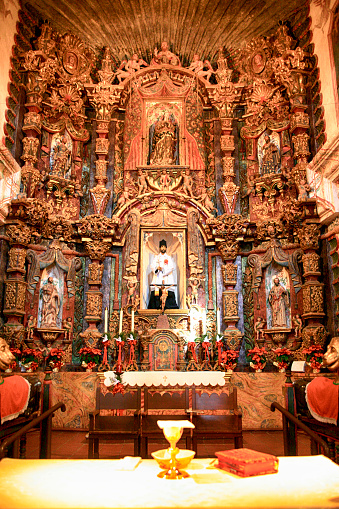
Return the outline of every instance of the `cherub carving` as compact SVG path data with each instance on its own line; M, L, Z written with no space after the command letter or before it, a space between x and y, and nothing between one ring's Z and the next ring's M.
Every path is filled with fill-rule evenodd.
M37 323L36 319L33 315L29 315L28 321L27 324L27 340L33 339L34 329L36 327L36 323Z
M140 168L138 171L138 196L147 192L148 185L146 177L144 173Z
M263 318L259 316L257 319L257 320L254 325L254 329L256 333L256 340L259 341L260 339L264 339L264 329L263 331L266 322Z
M193 189L192 191L193 184L193 180L190 174L189 170L184 170L182 176L182 189L183 193L187 193L190 197L193 197Z
M148 66L148 64L136 54L133 54L131 59L127 61L125 60L121 62L120 66L116 72L116 76L119 82L119 84L125 79L129 77L133 74L138 71L144 66Z
M300 314L296 314L292 319L292 322L294 327L295 333L295 337L298 338L301 336L302 327L303 325L302 320Z
M207 60L204 61L200 60L200 58L198 54L194 54L192 62L188 68L190 70L197 74L200 77L206 77L206 80L209 81L211 76L214 72L212 67L209 61ZM208 70L203 70L206 66Z
M71 317L67 317L69 318L63 320L62 324L64 329L65 329L65 340L67 340L71 341L72 339L73 326Z

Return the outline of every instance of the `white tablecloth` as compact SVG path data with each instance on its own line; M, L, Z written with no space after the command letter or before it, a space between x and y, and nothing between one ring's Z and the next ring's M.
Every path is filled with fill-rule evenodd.
M126 468L126 464L120 460L23 460L5 459L0 462L0 509L6 509L115 508L120 509L131 508L241 508L339 508L339 467L324 456L311 456L307 457L279 457L279 473L246 478L241 478L211 466L211 459L194 459L186 470L190 475L188 479L170 480L157 478L159 468L155 460L142 460L138 466L130 465L130 471L120 469Z
M206 385L218 386L216 385L224 386L226 382L224 377L226 372L218 371L187 371L183 372L175 371L150 371L146 372L140 371L125 371L122 376L122 381L131 386L137 385L138 386L144 386L142 385L150 386L152 385L157 386L161 385L165 386L186 385L201 385L208 386Z

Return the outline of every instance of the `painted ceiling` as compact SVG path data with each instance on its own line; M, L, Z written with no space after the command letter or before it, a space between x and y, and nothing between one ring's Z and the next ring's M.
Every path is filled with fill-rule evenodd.
M149 57L155 47L160 47L160 43L165 40L169 43L171 50L177 54L190 60L196 52L204 59L214 60L220 46L230 49L238 49L255 37L269 34L279 22L291 17L295 11L305 4L307 0L30 0L29 4L38 11L42 19L49 20L53 27L61 32L70 31L76 34L94 49L108 46L116 57L122 59L135 53L145 58Z

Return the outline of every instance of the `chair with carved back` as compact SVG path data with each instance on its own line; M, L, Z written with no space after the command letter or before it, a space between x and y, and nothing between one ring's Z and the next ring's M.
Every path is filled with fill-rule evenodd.
M141 402L141 392L140 388L125 388L124 394L118 393L114 394L109 391L101 383L96 392L96 410L89 413L88 452L88 459L99 458L99 444L102 440L115 442L133 440L134 444L134 456L140 456L140 424Z
M148 458L148 446L150 441L160 441L164 439L163 430L158 427L157 420L190 420L190 415L188 412L189 406L189 389L184 387L178 388L171 387L166 389L159 387L146 387L143 389L144 401L144 409L141 420L141 454L142 458ZM182 437L186 442L186 449L191 449L191 429L184 429Z
M192 421L195 426L193 430L193 450L197 453L198 442L206 440L220 441L226 439L233 439L235 448L239 448L243 447L242 427L242 414L237 404L237 391L236 387L231 388L229 392L219 391L207 392L206 389L199 389L193 386L192 397Z

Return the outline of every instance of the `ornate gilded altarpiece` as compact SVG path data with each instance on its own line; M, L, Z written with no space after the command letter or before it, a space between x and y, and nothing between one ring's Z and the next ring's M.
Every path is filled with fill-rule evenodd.
M24 93L24 120L6 141L11 149L15 136L22 136L21 169L22 185L20 194L11 204L4 228L8 250L4 305L4 335L17 346L33 346L45 352L56 345L64 349L66 364L79 367L79 350L82 346L102 348L102 369L123 364L124 369L147 369L159 365L174 369L221 369L222 351L240 350L240 365L247 366L246 351L253 346L266 346L269 364L274 360L273 349L285 346L292 350L294 360L303 358L302 349L315 343L324 347L328 333L324 323L323 285L321 281L318 216L306 177L306 165L314 153L310 85L316 69L307 26L307 12L290 28L281 24L272 36L258 38L230 56L222 47L214 62L182 67L178 55L163 42L159 53L149 63L140 55L130 55L119 65L107 47L96 55L75 34L59 34L46 23L39 26L39 36L32 41L32 50L16 51L17 85ZM164 275L162 292L173 291L176 306L168 310L149 308L151 290L158 292L151 266L161 249L161 240L167 244L164 265L175 264L171 276ZM102 343L107 307L109 348ZM135 338L119 342L119 331L128 334L134 330ZM27 13L21 16L27 25L34 23ZM153 355L169 355L162 362ZM188 346L198 339L195 352ZM222 343L215 341L217 332Z

